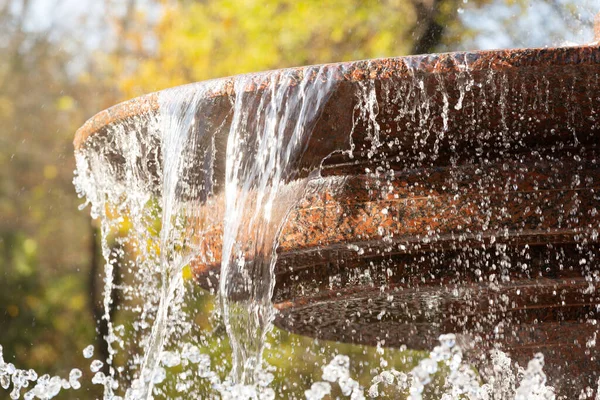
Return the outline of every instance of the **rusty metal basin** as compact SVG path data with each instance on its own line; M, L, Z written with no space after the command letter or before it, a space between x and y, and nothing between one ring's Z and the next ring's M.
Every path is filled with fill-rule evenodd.
M275 324L292 332L332 340L431 349L440 333L455 332L477 344L473 359L477 361L482 349L501 348L522 365L537 352L545 353L549 378L562 394L572 395L585 386L596 387L600 372L600 358L595 343L600 296L598 292L600 207L600 46L470 52L371 60L331 65L337 85L317 123L300 164L298 179L310 180L312 188L289 216L280 236L276 269L277 281L273 301L279 312ZM158 110L157 92L120 104L93 116L75 135L75 149L83 149L93 136L107 134L107 127ZM356 117L357 93L366 81L374 85L378 104L377 120L382 139L396 144L372 157L368 122ZM209 287L217 281L222 231L218 225L204 243L214 256L214 262L194 265L199 284ZM202 111L226 127L231 117L230 90L208 96ZM408 114L406 104L428 102L426 125L422 124L424 109ZM354 145L353 152L334 152L348 147L350 131ZM228 129L223 129L218 140L226 141ZM246 90L262 91L258 84ZM299 77L307 70L296 68ZM320 178L313 173L320 166Z

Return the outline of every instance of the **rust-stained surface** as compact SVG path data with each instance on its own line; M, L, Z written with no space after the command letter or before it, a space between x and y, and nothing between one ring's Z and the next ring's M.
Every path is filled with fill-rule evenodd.
M275 324L293 332L327 339L375 345L432 348L440 333L457 332L467 338L476 336L503 349L523 366L537 351L545 354L549 380L556 383L559 393L577 397L576 388L596 387L600 372L600 353L589 341L597 331L596 321L600 301L598 280L588 278L599 268L600 178L600 47L596 46L455 53L363 61L329 65L337 84L308 143L298 179L312 179L311 173L321 164L321 180L311 180L309 193L289 215L279 240L274 302L279 311ZM120 104L93 117L76 133L75 149L83 148L90 136L106 134L106 126L158 110L157 93ZM360 83L373 81L378 101L378 122L383 140L396 143L371 157L369 127L354 116ZM199 284L208 288L216 283L220 263L222 228L217 222L212 232L204 232L200 244L213 259L194 264ZM224 78L221 92L212 93L205 111L225 127L219 140L227 140L232 78ZM421 124L423 114L406 113L406 105L427 101L427 125ZM223 212L223 193L217 193L215 201L220 211L206 209L204 219ZM414 97L414 91L405 82L421 82L422 97ZM354 150L341 153L334 150L348 149L351 131ZM462 91L465 79L473 80L468 92ZM261 91L261 87L250 84L246 91ZM393 174L377 174L377 166ZM297 68L298 76L313 70Z
M326 253L344 254L349 257L359 255L350 245L361 245L361 259L390 247L386 254L403 254L454 247L460 237L461 247L471 243L526 243L533 244L573 242L575 236L589 235L600 226L600 212L592 211L600 207L600 167L595 161L599 159L596 151L589 151L586 158L581 158L576 162L567 157L544 161L530 155L513 162L485 166L469 165L454 167L423 169L396 173L391 181L383 187L377 187L375 178L363 174L349 175L333 184L319 183L289 215L280 236L278 273L285 274L297 268L304 269L328 263ZM202 236L202 243L215 257L214 264L196 264L196 272L200 275L218 271L220 259L220 242L223 226L216 223L212 232ZM573 182L573 172L577 170L578 182ZM569 211L577 209L576 215L569 216Z
M422 74L438 74L449 75L448 83L451 83L451 75L467 69L473 73L486 73L490 71L511 73L510 71L530 68L547 70L558 68L583 67L588 66L596 68L600 60L600 55L595 46L540 49L522 49L449 53L369 60L334 64L330 64L335 79L340 82L359 82L368 79L384 80L392 78L396 79L411 78L415 72ZM84 145L87 138L98 133L102 134L107 125L124 121L134 116L149 113L155 113L158 109L158 91L120 103L93 116L76 132L74 143L76 150ZM210 93L214 97L227 96L231 94L233 78L220 78L223 83L221 92ZM294 68L300 76L306 72L308 67ZM247 90L260 90L260 87L250 86ZM256 73L257 79L267 73Z

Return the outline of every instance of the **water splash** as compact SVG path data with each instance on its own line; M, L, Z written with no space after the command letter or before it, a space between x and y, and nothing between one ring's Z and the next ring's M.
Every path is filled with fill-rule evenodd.
M167 90L158 96L158 110L107 127L107 132L91 137L77 155L76 186L102 224L102 252L105 259L104 314L108 359L90 361L91 382L103 386L105 399L148 399L157 396L269 399L286 393L275 369L262 358L276 313L273 305L278 239L287 219L293 220L298 203L338 214L351 212L355 225L378 223L357 240L342 236L353 227L331 232L335 256L327 260L331 273L324 282L303 280L280 259L294 287L281 289L281 293L318 296L302 318L289 317L278 323L291 330L300 325L314 336L371 340L363 326L397 322L398 329L377 337L379 366L370 366L367 396L378 397L393 387L392 397L459 399L553 398L554 392L547 380L543 357L536 355L525 370L501 350L485 342L518 345L530 325L521 309L543 295L560 305L568 299L556 289L564 279L582 286L576 296L593 296L600 277L594 270L595 254L588 246L598 238L596 225L577 230L572 255L548 246L541 249L507 244L523 235L550 235L574 227L597 211L585 208L584 190L596 184L595 148L583 149L576 101L597 102L595 93L575 93L576 77L566 78L555 88L546 77L533 77L534 93L510 79L507 72L470 70L470 62L465 54L450 61L457 65L454 84L419 68L419 59L407 59L400 75L380 80L364 78L356 82L349 71L326 66L250 75ZM364 378L354 374L352 357L340 354L321 364L320 348L311 363L323 365L321 379L301 389L308 400L338 395L358 399L365 397ZM0 385L14 385L14 396L36 378L38 383L29 397L51 398L66 388L77 388L82 373L74 370L68 380L31 375L1 361ZM532 152L531 131L524 103L541 112L533 124L567 109L563 141L548 153ZM343 111L332 124L348 142L319 139L316 159L305 158L305 151L312 137L323 110L335 90L344 90ZM402 358L402 363L384 359L382 347L402 340L409 345L435 334L445 333L431 352ZM544 225L542 207L551 202L556 184L572 195L557 215L551 230ZM206 293L199 291L193 277L221 299L216 310L207 309ZM362 197L351 211L337 197L349 188ZM352 264L358 257L373 260L342 275L337 267ZM470 227L465 229L455 215L466 210ZM525 216L511 232L511 218L523 210ZM301 256L319 258L330 249L317 246L317 252ZM346 292L359 286L369 293L367 297ZM595 348L595 334L583 343L590 352ZM548 128L545 138L557 139L556 128ZM344 299L318 298L321 290ZM101 349L86 348L84 356L90 358ZM365 62L365 71L374 74L375 65ZM332 163L343 172L330 177ZM438 244L449 252L426 250ZM527 278L543 277L532 287ZM520 204L518 210L505 208L510 203ZM456 121L467 121L457 132ZM597 388L586 388L589 399ZM433 178L423 185L423 174ZM439 221L450 222L446 231ZM562 98L560 106L550 99Z
M135 262L140 268L136 275L146 274L146 278L134 278L144 304L135 308L140 317L138 324L141 331L152 327L148 336L142 334L143 358L130 363L131 371L139 369L125 398L150 398L155 383L164 381L164 371L158 364L171 365L169 352L161 351L169 337L169 319L182 301L184 286L181 271L190 265L210 267L222 258L220 285L221 313L231 342L233 363L230 378L219 384L223 393L250 393L260 372L263 343L273 320L272 298L276 240L282 224L293 205L301 198L308 180L291 182L296 176L298 163L305 149L315 122L335 83L327 66L294 70L236 77L230 84L217 81L165 91L159 96L160 112L157 117L145 116L139 122L144 131L134 127L115 127L110 138L100 139L101 152L91 157L78 156L77 186L92 205L92 215L100 216L103 224L103 252L107 263L105 285L105 320L109 318L115 286L112 281L116 260L109 245L109 237L119 230L120 218L112 219L113 212L133 218L132 231L124 242L140 250ZM215 229L221 231L221 258L203 234ZM106 398L112 398L116 372L111 368L111 376L103 377ZM214 117L215 110L230 100L216 94L231 91L230 112ZM108 160L115 153L125 156L122 170L115 171ZM252 215L247 224L240 223L245 215ZM107 362L110 366L114 352L109 345L110 356ZM111 323L108 336L117 336ZM225 209L218 206L224 197Z
M496 350L490 354L494 370L493 374L487 376L487 382L483 383L481 378L476 371L464 358L463 349L457 343L457 337L453 334L446 334L439 337L440 344L433 349L428 356L420 361L417 366L407 373L400 372L393 369L383 371L373 378L371 386L368 391L370 397L379 397L381 386L393 386L399 391L406 394L408 400L421 400L430 383L439 375L443 376L443 384L434 385L435 397L445 400L458 399L480 400L511 399L517 400L528 399L555 399L554 388L546 385L546 377L543 370L544 358L542 354L538 354L530 361L526 370L517 365L503 352Z

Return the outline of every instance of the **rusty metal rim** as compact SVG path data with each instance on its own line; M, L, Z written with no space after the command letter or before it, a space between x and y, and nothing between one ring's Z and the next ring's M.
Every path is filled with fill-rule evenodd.
M499 71L551 63L555 66L580 65L591 65L600 64L600 52L596 51L600 44L568 47L496 50L457 52L364 60L327 64L322 64L332 69L334 78L338 81L354 82L370 79L385 79L391 76L408 76L415 73L441 73L466 71L484 71L488 70ZM163 91L158 91L125 101L98 113L85 122L77 131L74 138L74 146L76 150L81 149L88 138L100 132L108 126L138 116L156 112L159 107L159 94ZM209 96L213 97L232 95L233 82L237 76L213 79L220 89ZM301 76L317 66L306 66L278 70L274 71L291 71ZM245 75L261 80L273 71ZM204 83L198 82L180 86L193 88ZM251 85L247 90L257 90L257 85Z

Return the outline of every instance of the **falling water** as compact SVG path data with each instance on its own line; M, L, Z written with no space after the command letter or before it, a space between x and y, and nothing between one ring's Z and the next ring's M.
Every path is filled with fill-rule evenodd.
M147 399L175 392L184 397L274 398L278 370L263 357L278 350L268 347L273 325L323 339L342 339L374 345L371 363L357 369L353 357L334 350L325 354L323 342L313 341L313 362L323 369L301 392L311 400L327 396L459 399L556 399L549 375L551 354L532 353L526 361L513 359L502 343L516 346L523 335L533 335L539 321L523 311L523 305L536 304L540 296L556 302L593 301L600 276L593 267L597 261L597 149L579 126L595 123L596 114L580 117L578 107L584 103L595 110L600 100L576 75L562 77L558 83L545 76L530 76L520 82L506 71L472 68L473 61L458 53L451 61L456 69L451 81L420 68L421 58L404 59L401 66L381 71L374 62L284 70L206 82L163 91L156 96L156 109L110 126L89 139L77 153L76 187L101 223L104 262L104 316L108 358L91 360L92 383L104 386L104 399ZM38 376L4 361L0 352L0 384L7 389L12 382L15 399L30 382L37 382L25 398L51 398L64 389L77 389L82 372L74 369L68 378ZM570 245L512 246L518 239L563 234L571 228L578 234ZM531 137L538 124L555 147L545 152ZM563 208L550 223L540 208L559 199ZM567 281L578 287L574 300L560 292L559 283ZM580 395L589 399L597 390L597 383L583 382ZM596 312L590 307L581 325L593 332ZM547 127L543 123L566 110L564 125ZM590 87L598 87L599 73L591 69L584 75ZM581 344L595 358L595 332ZM305 272L311 262L327 270L327 277ZM218 307L210 310L209 292L218 295ZM311 215L312 229L294 222ZM279 383L279 398L294 389ZM285 309L295 297L311 300ZM320 233L318 245L311 242L311 231ZM353 375L362 367L369 379ZM87 348L83 355L93 358L95 348Z
M151 254L142 253L136 262L143 262L150 273L160 277L148 287L142 282L156 307L152 311L154 320L150 334L144 340L145 349L140 371L126 398L150 398L157 374L162 375L159 365L162 350L169 334L167 326L173 304L183 288L182 271L186 266L213 266L219 259L203 234L216 229L221 231L221 267L219 288L221 311L232 349L232 365L228 390L252 390L261 361L264 342L273 320L272 296L274 285L273 270L276 259L277 236L289 211L302 196L307 179L292 182L299 171L297 167L310 137L311 131L334 85L328 67L316 67L299 71L293 70L237 77L228 86L219 81L169 90L159 94L160 112L156 119L142 120L147 129L134 141L115 132L114 142L101 144L107 157L111 146L118 146L114 151L127 157L124 174L106 171L106 159L89 166L90 158L79 157L79 186L93 204L93 213L101 215L104 224L103 237L108 237L113 221L103 210L108 203L121 205L119 212L134 215L135 234L144 242L151 220L141 221L159 210L161 223L157 246ZM215 103L225 101L216 94L231 89L231 110L219 116L213 116ZM84 176L88 172L116 176L130 181L125 184L116 182L88 185L95 178ZM105 309L110 311L111 281L106 279ZM144 187L149 173L157 176L150 187ZM148 206L151 194L158 194L157 204ZM108 277L114 261L107 252ZM106 390L110 398L112 379L107 379ZM217 199L225 198L225 207L221 210ZM251 216L245 224L241 224L247 214Z
M235 383L254 384L254 371L260 366L264 342L274 316L271 301L274 288L274 267L276 260L277 237L290 210L303 197L303 183L284 186L297 176L297 164L305 151L312 129L335 84L326 66L307 70L298 78L292 70L269 75L255 83L254 76L247 76L236 80L234 88L236 95L230 132L227 144L225 192L225 215L219 291L223 316L231 342L233 354L232 378ZM243 91L253 83L264 88L261 93Z

